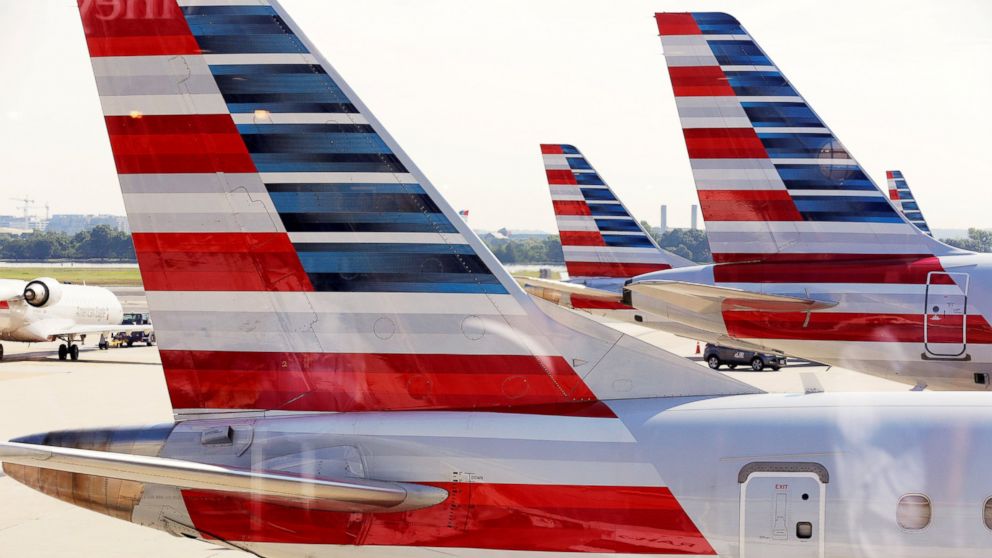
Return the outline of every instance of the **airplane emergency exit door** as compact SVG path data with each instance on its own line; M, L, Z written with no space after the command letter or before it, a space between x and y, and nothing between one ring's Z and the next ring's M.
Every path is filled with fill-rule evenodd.
M825 486L817 474L804 472L753 472L741 485L741 519L740 532L741 558L822 558L824 550L824 508Z

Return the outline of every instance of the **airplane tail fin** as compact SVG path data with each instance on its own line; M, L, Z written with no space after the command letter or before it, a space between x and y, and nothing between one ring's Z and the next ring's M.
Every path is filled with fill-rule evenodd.
M901 171L897 170L886 171L886 175L888 186L889 198L893 203L910 222L927 235L933 237L933 234L928 225Z
M238 413L379 411L409 409L515 410L520 412L610 414L602 402L611 398L738 393L754 390L561 309L541 308L529 298L275 1L229 2L126 0L101 2L78 2L172 403L178 417Z
M542 144L541 149L562 245L567 270L571 277L606 277L627 278L650 272L693 265L691 261L661 249L653 238L633 216L577 148L567 144Z
M713 256L716 262L749 261L793 261L927 256L947 253L953 249L931 239L906 221L764 51L731 15L720 13L658 13L656 17Z

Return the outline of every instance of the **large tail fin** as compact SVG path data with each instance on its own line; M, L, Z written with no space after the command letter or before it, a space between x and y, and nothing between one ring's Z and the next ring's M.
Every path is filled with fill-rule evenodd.
M541 309L519 287L275 1L79 0L81 15L172 400L177 415L264 411L295 412L415 409L516 409L525 412L603 412L601 401L613 398L746 392L748 388L590 322L564 323L581 317Z
M886 171L886 175L888 186L889 198L909 221L923 232L932 237L933 234L928 225L901 171L897 170Z
M951 249L926 236L906 221L770 59L732 16L721 13L661 13L656 16L713 256L716 262L751 260L793 260L942 254Z
M692 265L691 261L661 249L652 237L633 216L576 147L563 144L542 144L541 149L562 245L567 270L571 277L605 277L628 278L645 273Z

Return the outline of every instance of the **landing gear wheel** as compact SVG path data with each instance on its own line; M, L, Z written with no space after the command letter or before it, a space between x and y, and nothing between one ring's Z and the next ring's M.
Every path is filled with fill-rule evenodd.
M76 345L72 345L68 347L68 355L72 361L77 361L79 357L79 347Z
M68 356L69 351L67 345L61 344L59 347L58 352L59 360L66 360Z
M762 371L764 368L764 362L759 357L755 357L751 362L751 366L752 370L757 371Z
M2 344L0 344L0 360L2 360L4 355L4 350Z
M720 361L718 357L714 355L714 356L709 357L708 362L708 364L710 368L715 370L719 369L720 365L721 365Z

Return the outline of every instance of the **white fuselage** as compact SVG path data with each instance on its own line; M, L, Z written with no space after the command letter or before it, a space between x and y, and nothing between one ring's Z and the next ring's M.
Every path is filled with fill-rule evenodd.
M121 323L123 316L121 304L112 292L102 287L59 284L62 294L60 299L45 307L35 307L20 299L10 300L0 304L0 341L41 342L49 340L54 335L71 331L74 326L113 326ZM24 281L0 279L4 291L17 289L21 292L28 283Z
M305 475L344 476L432 484L450 491L447 502L408 513L347 515L147 484L131 522L213 540L222 539L265 557L456 557L531 557L597 555L714 555L737 558L972 558L990 553L992 537L984 509L992 494L992 393L903 392L862 394L752 395L705 398L660 398L606 402L616 417L584 417L501 413L437 412L347 413L184 421L170 429L113 433L123 449L244 469L287 471ZM930 502L931 521L920 530L900 527L898 505L906 495L924 495ZM22 440L31 443L75 444L106 440L108 435L68 434ZM233 428L233 443L206 447L202 433ZM809 539L797 536L801 522L812 527ZM159 449L139 449L159 437ZM88 496L84 482L75 498Z
M776 269L766 272L763 263L713 264L668 270L639 276L632 281L668 280L689 282L837 303L832 307L807 314L796 312L743 312L726 309L716 314L693 313L656 301L635 299L633 304L643 311L643 323L665 330L667 322L675 321L728 340L909 383L922 383L934 389L988 389L988 384L975 384L975 373L992 373L992 260L992 254L965 254L933 258L943 271L921 275L919 282L859 282L852 273L851 282L810 280L801 282L776 279ZM760 277L761 281L747 280L728 281L720 266L732 265L739 277ZM894 275L907 274L907 268L892 266ZM751 264L761 273L748 272ZM829 263L821 266L829 274Z

